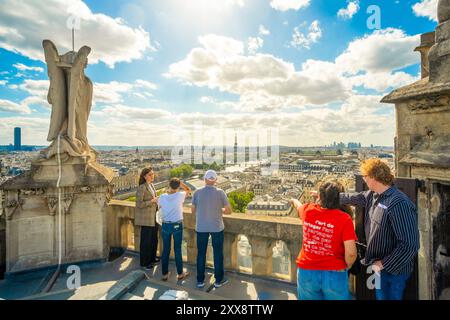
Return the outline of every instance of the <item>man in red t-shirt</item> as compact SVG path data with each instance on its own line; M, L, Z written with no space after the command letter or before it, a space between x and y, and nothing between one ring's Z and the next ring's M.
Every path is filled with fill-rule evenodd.
M298 200L290 200L299 213L299 216L303 223L303 241L301 251L297 259L298 273L297 279L299 300L345 300L350 299L348 284L347 269L351 268L356 259L357 254L355 242L357 239L352 219L348 214L340 210L339 195L341 189L338 183L330 182L320 185L318 203L309 203L302 206Z

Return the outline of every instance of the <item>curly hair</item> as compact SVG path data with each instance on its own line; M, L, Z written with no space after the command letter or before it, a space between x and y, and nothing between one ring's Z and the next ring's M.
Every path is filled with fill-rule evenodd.
M340 206L339 195L340 192L338 184L334 182L325 182L320 185L319 191L320 197L320 201L319 201L322 208L331 209L339 209Z
M327 179L322 182L321 186L325 184L326 183L333 185L337 189L339 193L343 193L345 192L345 188L342 182L337 179ZM340 204L338 209L346 213L353 219L354 214L353 210L350 205L346 205Z
M394 176L391 171L388 165L383 161L379 159L375 158L371 158L361 162L360 169L363 176L368 176L373 179L385 185L392 185L394 181Z

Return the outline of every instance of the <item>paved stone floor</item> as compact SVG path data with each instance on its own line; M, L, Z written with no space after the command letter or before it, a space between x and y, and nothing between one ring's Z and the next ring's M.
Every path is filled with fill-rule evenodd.
M50 292L45 294L41 292L53 272L52 270L35 272L27 274L14 276L0 282L0 299L43 299L70 300L112 298L139 300L148 299L157 299L168 290L183 290L187 292L190 299L227 299L250 300L296 300L296 287L292 284L280 281L267 279L231 272L226 272L229 283L218 289L213 287L213 270L207 269L205 281L206 285L203 289L196 289L196 274L195 265L185 264L185 269L190 272L190 276L181 282L176 280L176 269L172 260L169 267L171 274L167 282L161 281L161 266L157 265L152 271L147 272L137 280L133 284L126 292L117 296L115 293L120 282L130 277L132 271L140 270L138 255L127 252L112 262L81 265L81 287L76 290L67 290L67 281L71 274L67 274L64 268Z

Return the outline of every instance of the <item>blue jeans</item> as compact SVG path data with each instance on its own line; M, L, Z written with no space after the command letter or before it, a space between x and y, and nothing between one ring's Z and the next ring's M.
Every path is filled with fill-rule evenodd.
M306 270L298 268L297 279L298 300L350 300L351 298L349 291L347 270L339 271Z
M214 261L214 269L215 281L218 282L222 281L224 277L223 250L224 236L224 232L223 231L219 232L197 232L197 282L204 282L205 276L206 260L206 256L209 236L210 234L212 238L212 242Z
M381 288L376 290L376 300L403 300L403 293L406 286L406 282L409 278L411 274L401 275L395 275L391 274L384 270L381 270L381 277L380 282Z
M174 252L177 271L179 275L183 273L182 248L181 250L183 235L183 223L163 223L162 226L163 251L162 256L162 274L165 275L168 273L168 268L171 246L171 241L172 235L174 240Z

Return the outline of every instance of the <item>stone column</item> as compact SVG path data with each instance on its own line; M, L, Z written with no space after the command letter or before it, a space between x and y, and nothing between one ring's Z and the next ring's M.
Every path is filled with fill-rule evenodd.
M296 243L298 242L285 241L290 253L290 281L294 283L298 282L297 281L297 267L296 260L299 253L301 249L301 244L300 242Z
M6 225L2 215L1 208L0 209L0 278L1 278L6 268ZM1 199L0 197L0 201L1 203Z
M197 252L196 238L196 234L195 230L191 229L184 229L184 238L187 244L187 262L192 264L196 264Z
M141 226L137 226L133 224L134 228L134 251L139 252L140 252L140 240Z
M229 233L225 232L224 235L224 268L227 269L231 269L236 270L237 268L237 242L236 244L237 235L233 233Z
M272 253L270 249L271 247L271 243L273 239L257 236L247 236L248 239L251 246L252 254L252 273L256 275L265 276L270 276L271 271L272 267L271 262Z
M432 245L433 241L431 223L432 216L436 216L438 214L440 206L440 199L438 195L434 195L431 199L431 209L428 205L428 199L427 194L420 192L418 194L418 221L420 237L420 246L418 254L418 263L419 281L418 285L419 287L419 300L428 300L432 299L432 288L431 284L432 282L431 275L433 274L432 251ZM431 187L429 184L426 189Z

